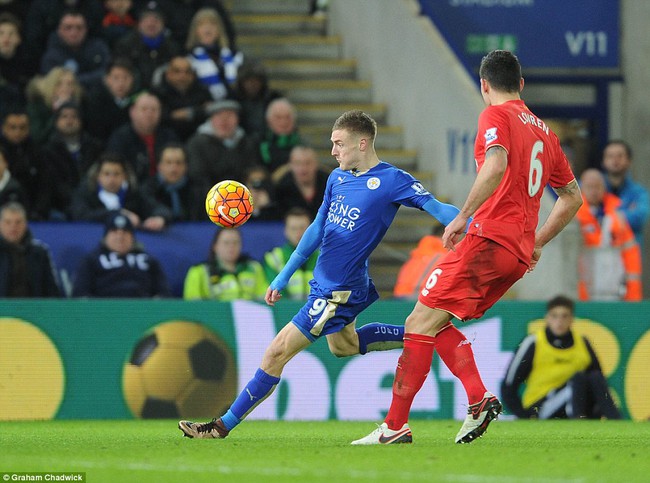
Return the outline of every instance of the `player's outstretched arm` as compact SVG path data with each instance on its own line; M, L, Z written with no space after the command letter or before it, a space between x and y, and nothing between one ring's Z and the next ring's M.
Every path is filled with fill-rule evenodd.
M286 286L289 280L293 274L321 244L324 231L325 216L319 212L314 220L307 229L300 240L296 248L283 268L271 283L268 289L265 298L266 304L273 305L281 297L280 293Z
M422 209L433 216L435 218L441 223L446 226L457 216L460 210L454 205L441 202L434 197L423 205Z

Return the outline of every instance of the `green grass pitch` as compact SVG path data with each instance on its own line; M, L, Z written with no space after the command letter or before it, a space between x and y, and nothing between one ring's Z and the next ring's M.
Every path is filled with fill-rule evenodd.
M411 421L415 444L387 446L350 446L349 442L370 432L375 427L369 422L285 422L246 421L225 440L194 440L183 438L174 421L58 421L40 422L0 422L0 476L7 472L85 472L88 482L273 482L410 482L511 483L650 482L650 424L628 421L499 421L493 423L484 437L469 445L455 445L453 439L461 423L457 421Z

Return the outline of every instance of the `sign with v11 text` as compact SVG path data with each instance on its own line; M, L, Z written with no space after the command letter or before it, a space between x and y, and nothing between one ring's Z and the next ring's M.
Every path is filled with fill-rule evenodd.
M614 69L619 67L619 0L613 0L494 0L420 0L423 14L428 15L469 70L475 72L484 54L495 49L503 49L515 52L526 69Z

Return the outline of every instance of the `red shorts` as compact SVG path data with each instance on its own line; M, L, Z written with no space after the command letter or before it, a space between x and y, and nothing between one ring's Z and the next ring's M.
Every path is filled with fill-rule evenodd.
M512 253L492 240L474 235L466 235L453 252L449 252L434 269L420 292L419 301L426 306L446 311L461 320L479 318L501 298L512 285L524 275L528 267Z

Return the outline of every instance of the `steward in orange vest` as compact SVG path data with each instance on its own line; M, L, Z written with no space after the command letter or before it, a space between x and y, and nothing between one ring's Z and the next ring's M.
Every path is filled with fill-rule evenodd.
M433 269L448 251L443 246L441 237L444 231L444 226L440 225L434 227L432 235L424 236L419 242L416 248L410 253L410 257L400 269L394 289L393 296L401 298L410 298L417 299L419 292L427 278L431 273Z
M580 224L585 249L580 251L578 273L578 295L580 300L615 300L638 301L642 299L641 270L642 266L640 249L631 228L624 215L620 210L621 200L614 195L605 191L605 183L602 173L594 169L587 169L581 177L581 186L584 202L576 216Z

